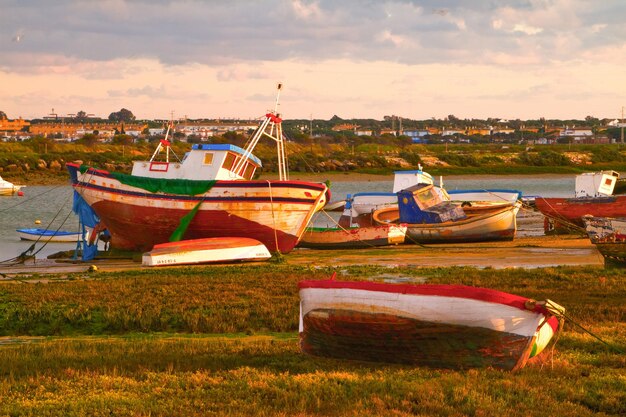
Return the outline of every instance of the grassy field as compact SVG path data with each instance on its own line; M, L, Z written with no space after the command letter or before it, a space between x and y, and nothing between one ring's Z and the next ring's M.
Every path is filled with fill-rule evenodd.
M98 272L61 276L30 277L27 281L0 281L0 415L138 415L282 415L359 416L363 415L526 416L626 415L626 298L626 270L595 267L497 270L465 268L390 268L366 266L341 267L340 276L347 279L379 279L395 277L487 287L538 299L549 298L566 307L570 319L555 346L542 359L513 374L490 369L455 371L316 358L301 354L298 345L298 303L297 282L303 279L326 279L334 268L311 268L272 263L260 265L216 266L107 273Z

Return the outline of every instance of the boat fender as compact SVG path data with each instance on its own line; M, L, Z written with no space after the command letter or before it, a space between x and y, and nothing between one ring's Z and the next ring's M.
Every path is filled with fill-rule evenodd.
M95 265L90 265L90 267L88 269L89 272L96 272L98 269L99 268Z

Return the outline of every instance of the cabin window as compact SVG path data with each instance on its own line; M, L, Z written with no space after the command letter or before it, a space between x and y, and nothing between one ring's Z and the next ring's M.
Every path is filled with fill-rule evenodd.
M235 154L228 152L224 160L224 162L222 166L224 169L231 170L234 164L235 160Z
M206 152L204 155L203 165L212 165L213 161L214 154L211 152Z
M244 178L249 179L251 179L253 175L255 168L254 164L248 163L245 169Z

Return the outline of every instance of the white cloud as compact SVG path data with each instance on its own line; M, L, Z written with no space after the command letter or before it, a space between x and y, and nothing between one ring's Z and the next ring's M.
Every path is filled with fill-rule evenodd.
M301 0L291 0L291 6L293 11L298 18L306 20L312 18L316 18L321 17L322 13L317 2L306 4Z
M520 32L529 35L535 35L542 32L543 30L542 28L534 27L521 23L519 24L515 24L512 30L514 32Z

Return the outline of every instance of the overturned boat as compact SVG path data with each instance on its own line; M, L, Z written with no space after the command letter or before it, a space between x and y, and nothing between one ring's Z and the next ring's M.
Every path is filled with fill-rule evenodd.
M270 252L261 242L249 238L222 237L218 238L211 238L187 240L158 244L149 252L142 254L142 266L163 266L188 265L210 263L222 263L266 260L271 258Z
M303 352L318 356L378 362L399 363L440 368L462 369L491 367L507 370L515 370L523 367L529 360L538 356L548 345L561 326L559 318L563 316L564 309L550 300L541 302L496 290L458 285L425 284L421 285L349 281L336 281L332 279L321 281L303 281L299 283L300 295L300 319L299 323L300 345Z

